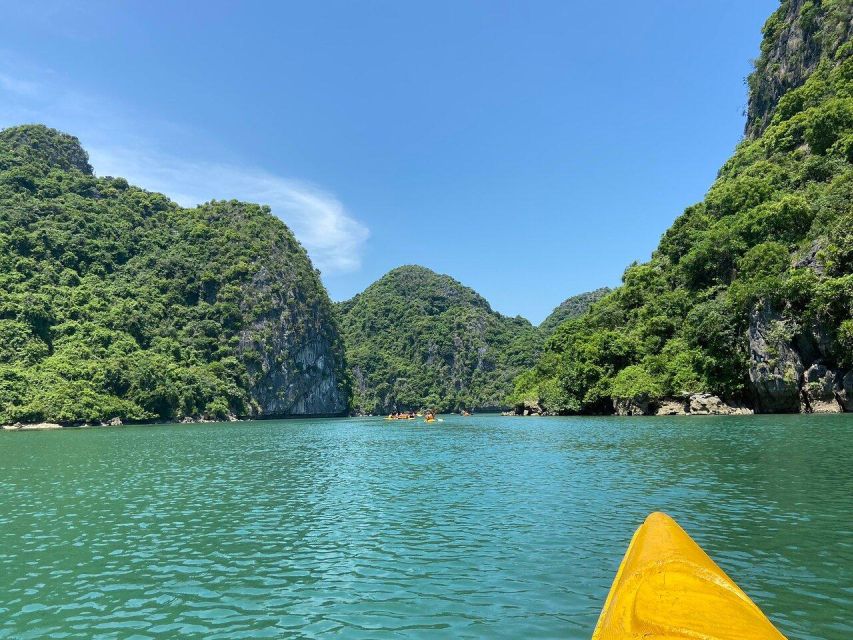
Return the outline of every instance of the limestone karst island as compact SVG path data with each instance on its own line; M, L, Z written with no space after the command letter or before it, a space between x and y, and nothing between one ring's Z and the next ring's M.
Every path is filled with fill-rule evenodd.
M0 638L560 638L606 640L657 638L844 640L853 636L853 464L853 0L765 0L707 3L392 3L55 3L7 6L0 30L0 503Z

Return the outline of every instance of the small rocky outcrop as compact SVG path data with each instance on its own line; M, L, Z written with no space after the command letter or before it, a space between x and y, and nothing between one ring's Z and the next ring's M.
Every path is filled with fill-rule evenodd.
M49 430L62 429L64 426L57 423L48 422L32 423L25 423L17 422L13 424L2 425L2 430L7 430L14 431L21 430L25 431L38 430Z
M689 411L690 415L750 415L754 413L752 409L742 406L729 404L725 402L718 396L708 393L697 393L690 396L688 402Z
M790 345L793 331L784 318L767 303L763 303L754 309L751 315L748 334L750 353L749 376L756 401L756 410L760 413L795 413L800 411L800 386L804 369L800 356Z
M738 404L730 404L724 401L718 396L708 393L697 393L681 398L668 398L661 401L654 414L660 416L695 415L749 415L754 413L752 409Z
M544 415L545 413L541 406L537 402L530 400L525 400L523 404L519 405L513 410L506 413L506 415L519 415L523 416L540 415Z
M645 396L630 398L613 398L614 414L621 416L638 416L651 414L651 407L649 398Z
M655 413L658 416L673 416L688 415L689 408L687 402L683 399L663 399L660 403Z
M807 369L804 375L804 381L802 392L803 411L811 413L837 413L842 411L842 407L837 398L836 394L840 387L840 382L836 373L822 364L816 363Z

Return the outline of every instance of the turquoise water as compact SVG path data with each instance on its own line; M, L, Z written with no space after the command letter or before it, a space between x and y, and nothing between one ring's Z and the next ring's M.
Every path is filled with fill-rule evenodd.
M376 419L279 421L216 425L170 425L105 429L0 433L0 638L315 637L376 638L588 638L631 533L651 510L665 510L676 518L790 638L853 638L853 415L680 418L449 418L443 424L391 423Z

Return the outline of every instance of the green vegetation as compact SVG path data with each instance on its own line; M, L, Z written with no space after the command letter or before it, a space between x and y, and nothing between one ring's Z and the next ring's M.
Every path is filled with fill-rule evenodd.
M750 89L747 134L702 201L686 209L668 230L648 263L629 266L617 290L602 289L565 300L539 327L494 312L480 295L449 277L413 265L395 269L353 299L333 307L303 248L267 207L230 201L183 209L164 196L134 187L121 178L96 177L77 139L36 124L0 131L0 422L137 420L303 414L378 413L426 407L442 410L497 408L508 403L553 413L605 413L618 405L645 410L666 398L705 392L765 410L797 410L800 392L817 400L853 389L853 175L853 4L848 0L785 0L767 22Z
M316 383L297 348L313 340L327 356L330 379L337 382L335 411L345 410L347 393L342 347L327 295L305 252L287 228L264 207L236 202L211 202L193 209L182 209L162 195L130 186L123 178L95 177L76 138L34 124L0 131L0 424L21 421L94 422L116 417L126 420L172 419L189 416L259 415L300 410L300 397L278 398L278 405L266 398L270 369L295 372L290 380L296 386Z
M583 293L570 297L553 310L551 314L538 326L538 328L544 340L551 336L560 324L570 319L578 317L586 313L592 304L603 297L612 290L606 287L603 287L592 291Z
M512 403L535 402L553 413L610 412L617 398L660 398L705 390L734 401L751 402L749 331L750 317L761 301L782 313L784 321L770 340L795 345L802 355L813 353L828 367L846 369L853 363L853 109L853 45L849 38L853 6L849 1L785 2L767 22L762 52L751 80L749 134L722 169L704 201L688 208L663 236L649 263L630 265L620 287L593 305L588 314L562 323L548 340L536 367L516 378ZM805 41L776 42L792 33L792 24L806 30Z
M448 410L479 408L496 408L502 405L516 375L531 364L539 342L537 330L523 318L509 318L493 311L485 299L453 279L418 266L405 266L391 271L354 298L339 305L348 358L353 374L355 408L366 413L387 413L391 411L424 407Z

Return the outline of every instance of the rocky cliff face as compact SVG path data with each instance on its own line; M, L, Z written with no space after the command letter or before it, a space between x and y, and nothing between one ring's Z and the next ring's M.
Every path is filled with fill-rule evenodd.
M832 2L817 0L784 0L779 8L764 24L761 54L749 79L750 90L745 135L749 138L756 138L766 129L781 98L790 90L801 86L817 67L822 59L832 61L841 45L849 40L853 23L853 5L848 1Z
M843 407L837 396L841 392L839 374L822 364L815 363L805 371L802 382L802 408L808 412L821 413L837 413L843 411Z
M836 388L836 397L843 410L849 412L853 412L853 371L849 371L841 378L840 383Z
M749 377L753 388L758 410L767 413L781 413L798 412L800 408L800 390L804 368L800 356L789 344L792 337L792 330L780 314L772 310L769 305L765 304L754 310L750 319L749 333L750 361Z
M342 345L330 306L321 299L309 304L287 302L298 300L301 293L285 272L264 267L258 272L244 289L242 308L247 317L251 318L239 336L239 353L247 368L250 414L256 416L297 415L342 415L348 410L348 393ZM256 309L270 309L259 315Z
M831 343L825 334L827 329L823 327L801 327L765 302L756 307L751 315L749 330L750 364L749 375L757 411L764 413L836 413L853 409L851 390L853 383L853 371L847 372L837 366L832 353L826 348Z

